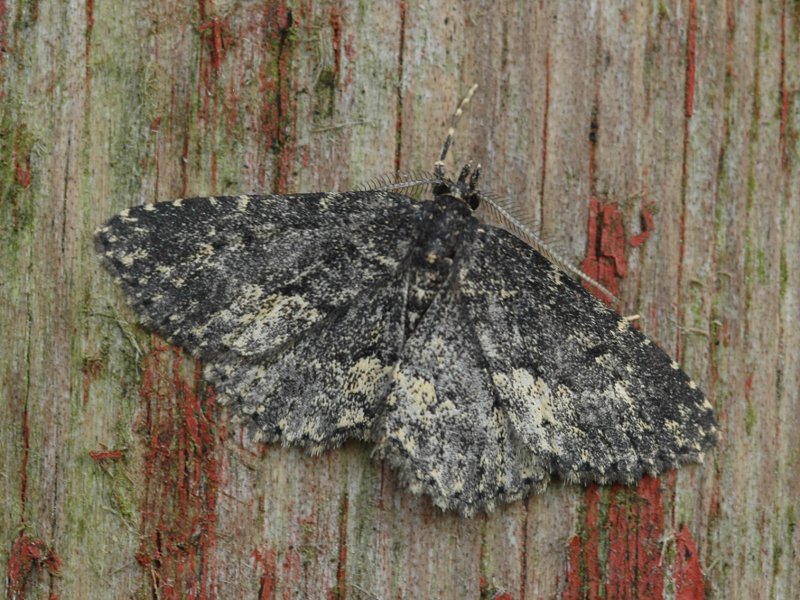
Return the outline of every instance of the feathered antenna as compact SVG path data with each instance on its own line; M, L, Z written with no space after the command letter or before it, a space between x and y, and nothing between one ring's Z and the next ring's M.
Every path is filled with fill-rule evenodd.
M416 172L409 172L379 176L370 180L363 185L356 188L356 191L392 191L405 190L407 195L412 197L417 195L421 195L437 182L428 173Z

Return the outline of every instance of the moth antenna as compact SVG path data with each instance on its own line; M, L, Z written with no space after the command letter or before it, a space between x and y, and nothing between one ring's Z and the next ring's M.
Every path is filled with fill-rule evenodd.
M524 228L536 235L541 242L548 246L552 246L552 240L541 237L541 225L538 218L538 214L532 211L530 207L526 208L518 203L514 202L512 198L508 196L499 196L491 192L479 191L482 200L487 200L493 204L498 206L511 216L514 220L519 222ZM493 211L494 216L498 216L497 211Z
M451 122L440 156L439 160L435 162L434 169L434 177L441 179L444 178L445 173L444 168L444 162L450 147L452 145L455 129L463 113L464 109L477 89L478 85L474 84L470 89L465 97L461 101L455 112L451 118Z
M482 191L482 199L487 199L510 214L513 218L522 223L529 229L535 232L540 231L540 225L534 220L531 224L530 216L525 208L514 202L509 198L505 197L498 197L492 194L487 194ZM548 239L543 241L549 244Z
M397 176L385 175L371 179L364 186L358 186L357 191L392 191L407 190L411 189L412 193L418 191L422 191L438 182L428 175L412 174L400 174Z
M499 204L490 197L482 196L481 201L489 210L490 214L498 218L507 230L527 243L543 256L559 268L581 281L588 284L599 291L610 299L612 303L616 301L616 297L602 285L593 278L584 273L567 260L560 254L542 241L540 237L518 220Z
M401 181L394 183L390 183L378 189L377 191L389 191L402 190L412 188L425 188L436 183L438 181L428 178L430 179L425 179L405 181Z

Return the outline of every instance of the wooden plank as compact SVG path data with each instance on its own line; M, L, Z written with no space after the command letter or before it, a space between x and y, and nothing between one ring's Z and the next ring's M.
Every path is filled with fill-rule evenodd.
M0 501L0 560L7 597L316 598L390 598L796 597L800 595L799 496L800 316L800 109L800 13L794 2L696 2L402 2L206 0L172 2L71 0L63 4L0 0L0 370ZM184 196L243 192L348 189L375 176L432 168L457 101L474 82L480 85L461 124L447 168L458 169L467 159L483 163L486 188L512 197L531 225L618 292L620 311L641 316L640 326L683 364L718 409L723 439L708 461L626 488L553 484L547 492L470 519L444 513L403 489L390 468L370 458L370 447L355 442L314 457L292 448L247 444L200 376L201 366L140 329L91 249L92 229L125 205Z

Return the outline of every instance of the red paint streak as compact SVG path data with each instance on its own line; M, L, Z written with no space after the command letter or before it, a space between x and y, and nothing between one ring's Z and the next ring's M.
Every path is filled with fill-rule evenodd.
M752 396L754 374L750 373L746 378L744 384L744 392L745 398L749 402Z
M616 202L603 206L603 221L600 247L602 256L610 259L611 263L608 267L613 267L613 271L610 270L610 275L616 277L625 277L627 274L627 262L625 254L625 234L624 230L623 217Z
M655 230L655 225L653 215L648 207L644 206L641 210L642 232L634 236L629 240L629 244L633 247L637 247L643 244L650 236L651 232Z
M184 127L184 135L181 162L181 196L185 197L187 193L188 183L189 148L190 140L190 127ZM184 110L185 115L191 115L191 99L189 94L187 94Z
M587 505L585 526L587 531L584 546L584 554L583 559L587 586L591 598L597 598L599 594L599 588L601 577L599 558L600 537L599 533L600 521L600 512L599 508L600 496L599 485L590 485L585 492L585 496Z
M675 600L704 600L704 578L700 564L696 545L690 531L683 525L676 537L677 547L676 561L673 570L673 576L675 584Z
M683 208L679 223L678 273L677 277L679 284L682 279L685 247L686 207L686 191L688 176L689 128L689 122L693 114L694 98L694 93L696 82L696 31L697 27L696 6L696 0L689 0L689 25L687 34L685 100L685 113L683 137L681 199L682 197ZM680 362L682 346L681 339L682 332L681 328L676 328L675 355L676 361ZM677 311L677 322L683 322L684 312L683 306L679 303Z
M521 566L521 578L519 600L525 600L526 596L527 574L527 551L528 535L527 537L529 514L529 505L526 501L525 506L525 515L522 526L522 538L520 562Z
M274 600L276 596L276 553L274 549L270 549L266 554L262 554L257 548L252 554L256 568L261 567L265 570L260 578L258 600Z
M105 460L116 461L123 459L123 452L120 450L104 450L102 451L93 451L89 452L90 458L97 462Z
M593 196L590 200L587 240L587 254L582 264L583 271L598 282L616 296L619 292L619 279L627 275L627 260L625 254L625 235L622 215L616 203L602 203ZM593 289L587 286L590 291Z
M687 57L685 103L685 115L687 119L692 117L693 113L694 97L696 80L696 32L697 28L696 5L696 0L690 0L689 5L689 26L687 40Z
M539 200L540 208L543 212L545 187L547 171L548 145L548 133L550 98L550 84L551 80L550 65L550 54L548 48L545 59L545 90L544 109L542 131L542 143L540 187L540 196ZM543 214L540 213L540 223L543 223Z
M222 67L227 55L238 39L248 34L250 29L256 28L257 19L248 19L243 26L249 30L232 32L228 18L221 18L215 14L213 0L208 0L207 8L201 0L200 23L198 30L206 50L200 57L200 69L202 85L200 92L202 99L202 108L197 113L211 141L210 150L210 189L217 189L217 155L216 132L220 117L220 110L226 111L228 128L235 129L237 124L239 97L237 93L237 79L231 72L226 93L219 82ZM244 85L246 77L240 68L240 86Z
M200 61L199 96L202 100L202 104L198 114L198 119L211 140L215 139L218 117L218 106L217 98L223 97L222 93L215 90L224 57L233 37L229 30L227 20L221 19L215 14L213 0L199 0L199 18L201 23L197 30L201 37L207 52L201 54ZM210 185L212 190L216 189L217 183L217 166L216 145L212 143L210 155Z
M604 519L601 513L599 486L588 486L585 497L586 507L582 535L573 537L569 546L569 558L564 598L569 599L587 598L594 599L601 597L614 598L662 598L664 573L660 562L664 515L658 479L643 477L636 490L617 485L612 488L608 511ZM601 569L601 561L605 561L605 567Z
M82 392L83 407L87 406L89 399L91 382L99 375L103 367L102 359L95 357L84 360L82 368L82 377L83 381Z
M216 405L214 393L200 380L200 365L194 364L194 379L191 383L184 379L182 353L155 340L151 351L145 359L145 372L140 394L143 404L142 432L147 440L144 468L145 487L141 510L140 546L136 556L138 562L149 570L153 596L163 598L214 599L216 592L216 576L213 558L216 530L216 499L220 480L219 447L220 432L216 426Z
M398 86L397 98L396 135L395 160L395 173L399 175L402 162L403 109L403 103L402 86ZM403 81L405 44L406 24L406 14L407 6L405 0L403 0L399 2L400 20L400 35L398 57L398 81Z
M17 184L23 188L28 188L31 183L31 173L32 175L30 160L30 155L28 152L22 162L15 160L15 173Z
M336 596L337 600L345 600L347 592L347 580L346 576L347 558L347 543L349 504L348 494L344 494L340 516L339 533L339 559L337 571L337 581Z
M568 600L572 599L576 600L582 597L582 575L581 571L582 555L582 542L580 536L576 535L569 541L568 567L566 577L566 588L564 592L563 598Z
M352 33L347 36L344 47L344 53L348 60L348 63L345 77L342 83L342 87L347 87L352 83L354 72L353 64L356 57L356 52L354 44L354 37Z
M570 543L570 562L568 566L566 588L564 598L569 599L589 598L594 599L599 597L599 588L601 577L598 556L600 544L599 527L600 516L599 507L600 496L599 486L592 484L586 488L585 495L586 510L584 520L584 532L582 536L574 536Z
M6 575L7 597L17 600L24 600L26 584L34 568L40 575L44 567L51 575L58 575L61 565L61 561L54 551L46 545L44 541L34 539L24 534L26 519L27 489L27 470L30 453L30 428L26 402L21 413L22 431L22 451L20 471L20 485L19 489L20 499L20 533L11 548L8 561Z
M85 79L86 99L88 102L91 79L90 60L92 34L94 25L94 0L87 0L86 5L86 22L85 45Z
M354 44L354 36L351 32L348 36L345 43L345 55L349 61L353 61L357 56Z
M268 3L264 11L264 24L266 43L273 54L272 61L267 62L259 75L263 100L260 113L261 127L266 147L274 155L271 191L283 194L288 188L288 181L295 155L296 105L293 95L290 73L290 67L293 54L293 48L290 35L293 24L293 15L285 0L274 3Z
M785 170L789 165L789 154L787 146L786 133L786 129L788 121L789 101L789 93L786 81L786 57L785 53L786 43L786 0L784 0L782 4L781 20L780 53L780 81L782 98L781 111L781 120L779 140L779 145L781 149L782 163Z
M664 576L661 561L661 540L663 533L664 511L658 478L644 476L640 481L637 491L639 501L635 505L637 521L637 526L635 534L635 574L636 592L635 597L642 598L662 598L664 590Z
M5 53L10 51L10 49L6 42L6 22L5 18L6 14L6 4L5 0L0 0L0 66L2 64Z
M21 533L12 545L9 557L6 575L7 597L14 600L24 600L26 596L25 589L30 576L35 571L40 576L45 568L50 575L58 576L61 566L61 560L56 553L41 540L37 540Z
M225 53L231 37L228 26L227 21L220 19L214 15L211 19L205 22L198 27L198 32L204 35L203 36L210 55L210 71L205 73L207 85L211 83L211 76L218 75ZM202 8L204 3L201 1L201 18L205 12ZM213 2L209 1L209 4L213 11Z
M619 502L620 496L625 496L625 490L620 490L619 486L613 486L607 519L609 545L607 562L608 580L605 586L605 596L611 598L624 598L629 597L630 586L635 578L635 564L631 562L635 557L635 547L631 547L632 540L630 535L629 522L630 517L629 508Z
M332 41L334 56L334 70L335 76L334 81L338 83L340 74L341 62L342 28L342 16L339 7L334 4L331 9L329 21L332 29Z

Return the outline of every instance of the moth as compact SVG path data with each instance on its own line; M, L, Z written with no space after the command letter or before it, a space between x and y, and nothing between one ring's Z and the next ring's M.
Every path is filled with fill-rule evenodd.
M477 188L480 168L465 167L455 181L446 176L443 163L453 138L453 126L429 179L350 192L202 197L137 206L120 212L95 233L95 245L109 271L115 276L142 324L200 359L219 397L258 440L298 445L316 453L354 438L373 444L375 456L388 461L411 492L428 494L437 506L470 515L542 490L554 476L568 482L629 483L702 458L718 437L712 405L679 365L622 317L605 306L530 243L535 237L510 216L507 230L480 222L472 213L482 202L509 216ZM402 193L408 185L428 184L432 195L422 202ZM454 126L469 98L468 94L453 117Z

